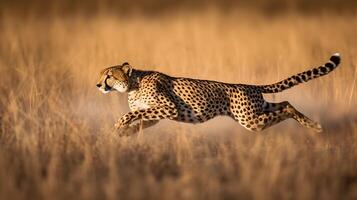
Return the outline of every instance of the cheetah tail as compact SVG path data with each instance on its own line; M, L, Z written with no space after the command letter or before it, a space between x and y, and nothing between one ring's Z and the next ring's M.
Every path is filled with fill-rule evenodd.
M262 93L276 93L292 87L301 83L306 82L315 78L326 75L332 71L339 65L341 60L340 55L339 53L336 53L331 56L329 61L323 65L303 72L292 76L279 82L270 85L266 85L258 86L261 90Z

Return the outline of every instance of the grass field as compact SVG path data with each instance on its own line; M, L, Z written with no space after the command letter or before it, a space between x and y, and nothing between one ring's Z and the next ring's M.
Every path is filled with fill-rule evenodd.
M327 14L305 15L290 13L277 16L265 16L246 12L226 14L209 10L204 12L146 17L142 16L120 17L108 14L101 14L92 18L81 16L40 18L34 15L22 18L3 12L0 17L0 199L245 199L357 199L357 111L356 107L357 33L357 15L332 15ZM102 95L95 86L101 68L127 61L137 68L157 70L172 75L237 83L268 84L323 63L336 51L342 54L342 64L337 70L327 76L278 94L265 96L272 101L287 100L308 116L322 123L324 133L314 133L290 119L260 133L248 132L230 118L218 117L204 124L190 125L165 120L141 134L130 137L120 137L111 129L116 120L128 110L126 95L117 93Z

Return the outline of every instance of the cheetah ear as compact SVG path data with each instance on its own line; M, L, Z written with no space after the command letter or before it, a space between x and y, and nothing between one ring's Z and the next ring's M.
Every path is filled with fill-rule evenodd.
M129 76L131 76L132 70L132 66L127 62L125 62L122 64L122 68L123 72Z

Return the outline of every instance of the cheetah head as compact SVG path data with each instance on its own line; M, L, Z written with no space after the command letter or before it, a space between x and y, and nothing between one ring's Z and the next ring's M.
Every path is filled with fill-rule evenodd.
M110 92L116 90L119 92L127 92L129 87L129 81L128 81L133 69L132 70L132 66L128 63L126 62L121 65L120 65L109 67L101 71L99 80L96 85L101 92L105 93L105 94Z

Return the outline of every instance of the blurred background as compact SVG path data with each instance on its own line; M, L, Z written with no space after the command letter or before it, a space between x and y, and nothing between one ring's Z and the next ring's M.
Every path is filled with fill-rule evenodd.
M99 14L107 14L119 16L143 15L148 16L159 16L165 14L171 14L179 12L199 12L204 10L213 8L225 13L238 12L242 10L247 11L253 11L268 15L281 14L292 12L298 12L304 14L315 14L323 12L327 12L337 14L355 13L357 3L353 0L265 0L253 0L249 1L245 0L196 0L192 1L188 0L136 0L138 1L122 0L118 1L112 0L88 0L84 2L79 0L34 0L30 1L22 0L2 0L1 3L2 8L21 15L32 15L35 11L38 15L43 16L55 14L60 15L83 14L87 16L95 16Z
M357 199L357 116L356 101L357 49L357 1L351 0L216 0L141 0L135 1L89 0L85 1L73 0L9 0L0 2L0 199L285 199ZM139 69L159 71L174 76L214 80L231 83L268 84L325 63L334 52L341 52L343 62L337 69L328 75L277 94L265 95L266 99L273 102L288 101L303 113L322 124L325 132L317 134L301 126L293 120L287 120L260 133L248 132L233 120L227 117L219 117L202 124L193 125L164 120L157 125L131 137L119 137L112 128L115 121L129 110L126 94L112 93L104 95L95 86L101 70L106 67L126 62Z

